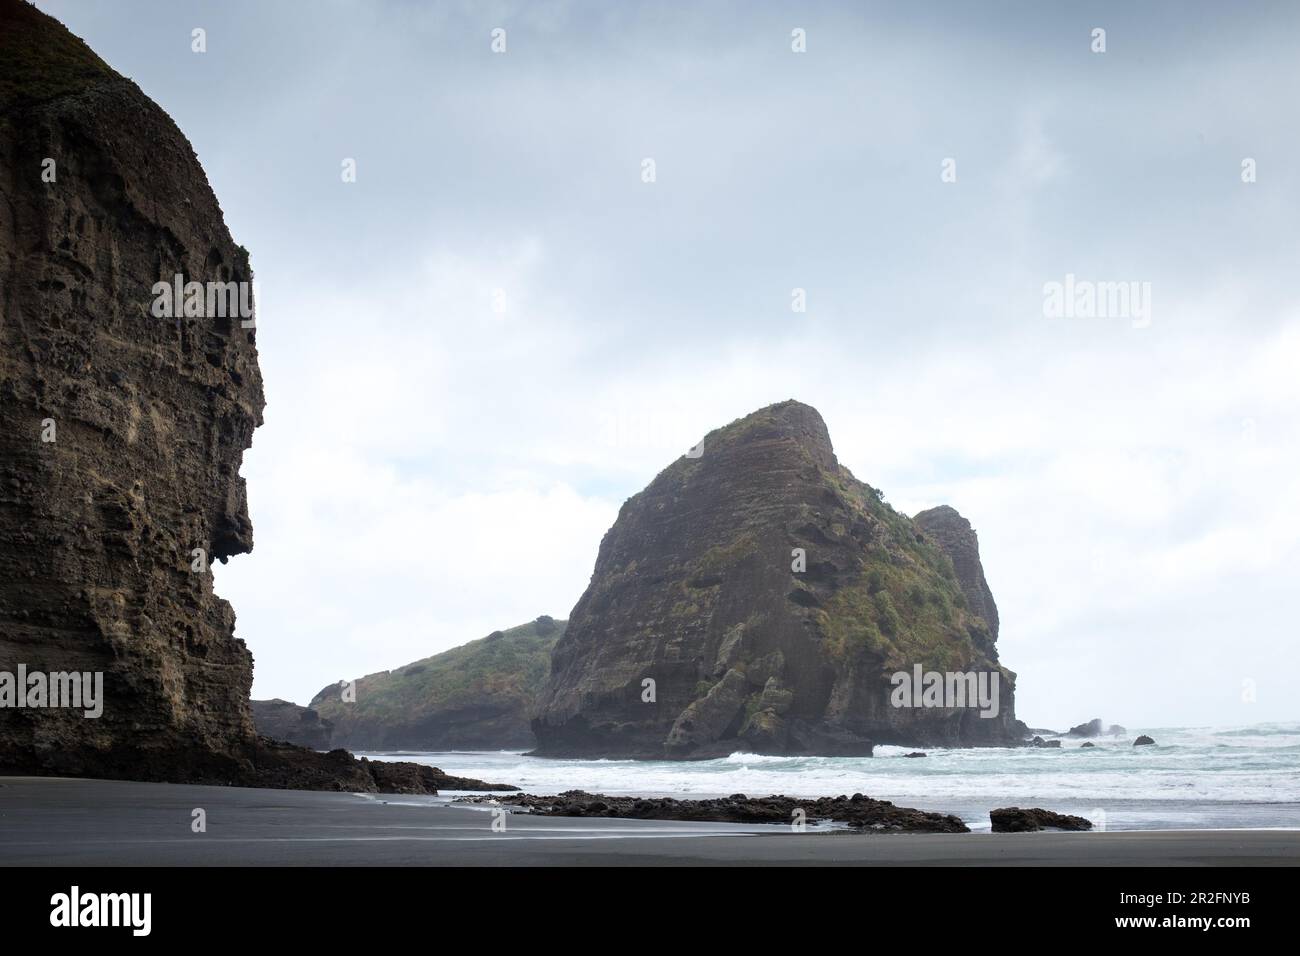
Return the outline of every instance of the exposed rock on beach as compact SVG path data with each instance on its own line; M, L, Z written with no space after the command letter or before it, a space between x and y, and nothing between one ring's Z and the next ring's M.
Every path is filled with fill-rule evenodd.
M466 798L462 802L493 803L520 808L536 814L571 817L614 817L632 819L713 822L791 824L801 810L806 823L829 822L846 824L854 831L880 833L964 833L970 830L958 817L897 806L861 795L800 799L777 795L753 798L738 794L716 799L683 800L665 798L614 797L575 790L552 796L517 795L494 798L478 797Z

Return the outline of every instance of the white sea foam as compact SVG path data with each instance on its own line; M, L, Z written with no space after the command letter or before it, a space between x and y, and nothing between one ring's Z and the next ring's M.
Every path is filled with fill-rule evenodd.
M1300 826L1300 724L1271 724L1252 727L1133 729L1123 737L1093 738L1094 747L1084 749L1082 740L1064 738L1061 749L1016 748L924 749L926 758L910 759L902 756L918 748L879 746L873 758L775 756L738 752L722 759L684 762L655 761L542 759L511 752L372 755L384 759L407 759L438 766L449 773L516 784L528 792L543 794L579 789L610 794L687 797L784 794L805 797L860 793L906 805L961 814L973 827L988 829L987 809L1012 804L1045 806L1105 818L1108 828L1203 826ZM1155 738L1157 746L1133 747L1132 740L1141 732Z

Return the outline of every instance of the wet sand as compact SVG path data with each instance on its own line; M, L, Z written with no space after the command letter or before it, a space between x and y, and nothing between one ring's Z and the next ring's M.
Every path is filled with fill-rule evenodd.
M793 833L783 827L535 817L525 814L508 814L504 832L493 832L491 811L454 806L438 799L51 778L0 777L0 866L216 865L411 866L700 865L1154 865L1300 865L1300 830L1204 830L1071 833L870 835L828 832ZM206 813L206 833L192 832L193 810L201 808Z

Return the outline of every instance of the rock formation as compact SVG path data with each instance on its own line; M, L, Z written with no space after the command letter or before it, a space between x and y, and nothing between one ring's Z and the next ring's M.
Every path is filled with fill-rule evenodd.
M978 538L969 521L950 506L944 505L917 513L913 519L917 526L942 548L952 562L969 610L982 619L988 626L988 649L992 651L992 645L997 639L1000 625L997 607L984 574L979 552Z
M815 409L791 400L761 410L705 436L700 454L678 459L625 504L600 546L592 580L570 616L568 631L555 647L550 678L539 699L534 726L541 755L700 758L741 750L769 753L870 754L873 741L911 746L1018 743L1025 729L1014 717L1014 675L997 662L994 625L973 608L947 548L957 548L971 582L983 582L972 531L960 516L936 515L937 541L838 463L825 425ZM971 706L893 706L891 675L920 667L924 673L975 673L999 684L997 716L985 718ZM980 609L994 615L992 598L977 591Z
M1087 722L1073 727L1066 733L1066 736L1073 737L1094 737L1102 735L1103 721L1099 718L1095 718Z
M991 810L990 817L993 832L1032 832L1048 829L1072 831L1084 831L1091 830L1093 825L1088 819L1074 815L1062 814L1038 808L1028 808L1011 807Z
M240 465L264 406L251 311L249 254L232 240L213 192L187 139L163 111L56 21L20 0L0 0L0 672L102 674L102 715L88 718L80 707L0 708L0 770L103 777L375 790L387 786L434 789L434 768L378 767L257 739L248 702L253 658L235 635L232 607L214 594L209 564L251 550L253 541ZM166 295L178 276L199 292L177 301Z
M464 798L455 802L515 806L528 812L546 816L585 817L788 825L796 819L795 811L802 811L806 823L831 822L847 824L853 831L863 833L966 833L970 830L959 817L896 806L890 802L876 800L862 795L799 799L782 795L754 798L739 793L723 798L681 800L670 798L616 797L575 790L552 796L523 794L492 798L480 797Z
M394 670L369 675L354 681L346 701L339 685L329 685L314 697L310 705L333 725L332 746L362 750L494 750L527 749L536 745L529 723L530 710L549 672L551 651L568 623L543 616L530 623L502 631Z
M327 750L331 748L332 722L322 719L317 711L279 698L270 700L251 700L250 704L257 733L262 736L317 750Z
M203 564L251 550L252 538L239 462L262 416L263 396L253 331L236 319L158 318L151 314L153 284L179 273L189 280L251 281L247 254L233 242L191 146L165 113L53 20L25 4L8 0L0 7L0 72L6 79L0 112L0 446L0 667L24 662L30 670L103 672L106 707L99 720L68 710L5 712L0 754L5 765L109 776L129 766L156 768L196 763L232 771L241 761L236 748L254 733L247 702L253 661L243 642L233 637L234 614L214 593L209 571L191 572L192 550L203 549Z
M465 791L516 791L519 787L448 775L436 767L407 762L358 759L342 748L322 753L288 743L258 737L243 746L241 753L250 759L253 771L230 780L217 780L203 777L183 778L183 782L214 782L268 788L413 794L437 794L442 790Z

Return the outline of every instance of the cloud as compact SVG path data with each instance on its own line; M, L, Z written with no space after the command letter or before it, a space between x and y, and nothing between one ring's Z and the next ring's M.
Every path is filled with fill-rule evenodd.
M262 290L258 337L269 407L245 464L257 547L216 572L258 662L255 694L304 700L329 681L403 663L544 613L565 615L587 583L600 537L622 502L707 431L765 404L794 396L822 410L842 461L906 512L949 501L975 522L1003 619L1002 656L1021 675L1017 704L1031 722L1069 724L1097 715L1127 723L1222 723L1295 717L1284 676L1300 663L1288 633L1300 504L1297 298L1293 288L1300 182L1287 158L1300 154L1286 4L1250 18L1214 7L1156 3L1108 10L1108 53L1088 52L1088 22L1069 10L1015 3L999 18L960 3L939 3L927 14L841 5L805 12L808 53L789 52L790 12L732 3L673 11L650 5L343 5L306 19L288 5L231 2L210 16L208 55L189 53L192 10L160 2L129 23L98 4L51 0L46 6L163 104L194 143L237 239L250 249ZM1044 318L1041 288L1066 276L1152 284L1152 325ZM1244 676L1259 680L1259 703L1244 711L1237 688ZM489 29L509 27L509 54L490 53ZM343 185L338 163L356 156L359 181ZM1245 156L1259 160L1259 182L1239 181ZM792 288L807 289L808 313L790 312ZM644 156L659 162L655 185L638 178ZM939 181L943 158L957 158L958 182Z

